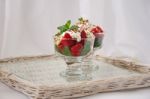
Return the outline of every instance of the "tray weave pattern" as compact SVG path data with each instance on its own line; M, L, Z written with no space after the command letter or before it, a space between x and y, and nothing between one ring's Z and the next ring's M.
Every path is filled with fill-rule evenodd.
M104 57L96 56L96 60L97 59L104 62L114 65L115 67L125 69L131 71L131 72L130 76L121 75L104 78L100 77L93 80L82 81L70 82L67 81L62 78L59 78L57 74L65 68L57 65L59 65L58 61L62 64L61 65L65 64L62 60L58 60L56 57L52 55L46 55L44 56L23 57L13 58L11 58L0 60L0 81L13 88L27 95L32 99L63 99L79 97L96 94L96 93L103 92L120 90L137 88L146 87L150 86L150 67L120 59L116 59L109 57ZM46 62L49 60L53 60L53 64L50 62ZM31 67L26 67L29 63ZM128 75L128 71L127 71L123 73L127 73ZM34 68L36 64L37 68ZM132 70L133 72L134 70L133 75L132 74ZM59 70L58 72L58 68L59 66ZM17 68L16 70L13 68ZM50 71L52 72L47 72ZM58 78L60 79L55 79Z

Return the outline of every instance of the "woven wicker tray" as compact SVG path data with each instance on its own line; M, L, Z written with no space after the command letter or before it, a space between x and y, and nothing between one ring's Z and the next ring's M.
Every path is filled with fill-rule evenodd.
M87 75L87 79L81 80L80 80L76 78L63 78L59 76L59 73L65 69L66 65L64 61L57 57L53 55L49 55L47 56L42 56L24 57L12 58L0 60L0 81L9 86L27 95L33 99L63 99L79 97L96 94L96 93L103 92L120 90L137 88L146 87L150 86L150 67L141 65L133 62L120 59L116 59L105 57L96 56L95 59L100 65L98 70L93 72L88 72Z

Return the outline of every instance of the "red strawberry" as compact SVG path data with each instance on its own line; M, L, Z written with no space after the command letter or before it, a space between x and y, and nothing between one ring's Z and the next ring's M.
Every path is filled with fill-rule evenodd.
M71 47L71 52L73 56L79 56L80 55L82 48L83 50L83 45L79 43L77 43L77 44Z
M102 33L103 31L101 27L98 26L96 27L99 32Z
M98 26L94 27L91 31L93 33L102 33L104 31Z
M81 33L81 38L87 38L86 32L83 30Z
M102 33L104 31L98 26L97 26L91 29L92 34L93 33Z
M69 33L65 33L64 38L72 38Z
M64 46L66 46L70 47L74 45L75 45L76 41L77 40L73 40L69 33L66 33L62 39L60 43Z
M94 27L91 31L95 36L96 37L102 37L103 36L103 32L102 34L103 30L98 26Z
M84 44L85 40L87 37L87 35L85 31L83 30L81 33L81 42L83 46Z

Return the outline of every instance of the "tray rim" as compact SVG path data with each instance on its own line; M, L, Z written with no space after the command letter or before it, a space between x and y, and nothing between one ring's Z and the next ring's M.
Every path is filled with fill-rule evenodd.
M97 80L87 81L83 81L77 84L70 84L66 86L59 85L51 86L37 86L32 83L29 81L27 81L16 76L15 74L9 73L9 71L2 69L0 69L0 81L9 86L12 87L18 91L20 91L25 94L35 99L41 96L39 96L41 92L46 93L45 90L47 90L47 94L52 91L55 90L70 90L77 88L85 88L90 86L90 87L98 85L99 84L106 83L110 84L109 83L115 82L119 80L121 82L120 80L124 80L125 79L129 81L134 79L135 82L141 80L141 81L144 79L148 79L148 80L145 84L137 86L131 87L122 88L124 89L137 88L141 87L145 87L150 86L150 67L145 66L131 61L129 62L126 61L121 59L115 59L111 57L99 56L99 55L95 57L97 58L108 63L110 63L116 66L119 65L121 65L127 69L128 69L140 72L141 74L142 75L138 75L129 77L122 77L124 76L119 77L115 77L110 79L110 78L106 80ZM11 61L16 61L22 59L24 60L29 59L39 58L48 57L52 58L56 56L52 55L39 55L37 56L26 56L10 58L0 59L0 63ZM69 97L80 97L88 95L97 94L95 93L110 91L121 90L123 89L121 88L117 89L113 88L111 89L109 89L94 91L92 93L88 93L82 94L82 93L78 96L79 95L75 96L73 95ZM52 94L48 94L52 97L50 98L55 97L55 98L58 97ZM17 82L14 84L20 84L18 85L12 85L15 83L13 82ZM22 87L26 87L27 88L26 90ZM70 96L64 96L65 98ZM135 68L130 68L133 66ZM42 99L44 99L43 97ZM19 87L16 87L17 86ZM33 89L35 90L32 90ZM50 90L51 89L53 90ZM31 90L33 91L30 91ZM61 97L61 94L60 95ZM62 95L63 97L63 94Z

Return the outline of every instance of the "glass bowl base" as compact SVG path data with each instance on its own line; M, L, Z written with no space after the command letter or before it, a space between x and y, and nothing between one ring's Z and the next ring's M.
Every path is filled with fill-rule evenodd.
M92 78L92 73L98 70L99 69L99 65L93 61L90 61L86 62L78 63L66 64L68 65L66 69L67 70L65 70L61 72L60 71L60 76L67 79L68 81L70 78L71 81L76 80L74 81L79 80L91 80Z

